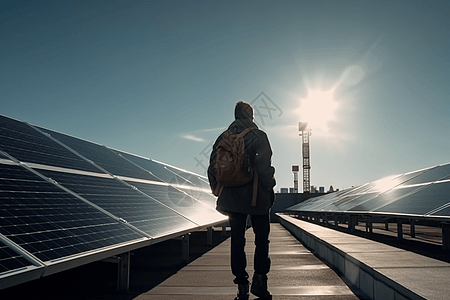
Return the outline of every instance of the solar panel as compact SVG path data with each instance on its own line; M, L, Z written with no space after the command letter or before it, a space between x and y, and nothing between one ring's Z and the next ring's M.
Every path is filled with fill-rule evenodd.
M411 193L420 188L420 187L415 186L407 188L399 188L393 189L385 193L380 194L376 197L371 199L352 208L348 211L373 211L377 209L382 206L389 204L397 200L398 198L406 196Z
M211 194L207 178L178 168L67 135L15 120L4 116L0 116L0 289L61 271L85 263L132 249L149 245L151 237L154 242L196 230L227 219L215 210L216 198Z
M5 244L0 240L0 275L5 272L7 272L20 269L25 268L32 265L28 260Z
M450 205L446 205L448 206L441 208L435 212L428 214L431 216L441 216L450 217Z
M145 232L152 237L158 237L178 231L182 231L198 227L198 225L151 198L142 194L130 187L112 178L106 178L58 172L45 170L41 170L42 174L57 181L58 183L112 214L127 221L128 223Z
M428 183L440 180L449 176L450 176L450 164L446 164L446 165L439 166L427 169L424 173L412 179L405 182L404 185L410 185L415 184Z
M0 149L20 161L24 162L28 162L75 169L81 170L98 172L99 170L86 161L43 134L39 132L27 124L4 116L0 116Z
M194 195L171 186L166 186L133 182L129 182L141 191L163 203L198 224L203 225L218 221L219 220L225 220L225 217L221 215L211 207L196 199L201 198L202 191L198 190L194 191Z
M135 240L144 237L142 235L95 208L20 166L0 164L0 233L42 261L48 261L88 251Z
M204 188L210 190L209 182L206 177L202 177L196 174L185 171L163 163L159 163L162 165L168 170L173 173L178 175L182 178L188 183L200 188Z
M137 165L148 171L156 177L163 181L168 183L193 185L185 179L179 175L171 171L162 164L149 159L123 152L119 151L120 155L136 164Z
M67 135L53 131L48 129L40 128L42 130L77 152L109 172L116 175L135 178L139 178L148 180L159 181L157 178L126 160L110 149L104 146L87 141Z
M398 213L407 214L424 215L437 208L446 205L450 202L450 182L442 182L440 183L430 184L420 189L416 188L416 192L411 194L406 197L384 206L376 210L376 212L381 212ZM433 215L450 216L447 214L443 214L443 212L438 212Z

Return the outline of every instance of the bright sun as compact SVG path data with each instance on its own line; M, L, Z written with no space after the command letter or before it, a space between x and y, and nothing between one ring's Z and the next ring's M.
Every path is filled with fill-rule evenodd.
M337 114L336 112L338 108L339 104L334 98L334 89L326 91L318 90L314 90L308 89L307 97L300 100L300 110L301 122L308 122L308 127L314 131L325 133L329 132L329 123L336 120Z

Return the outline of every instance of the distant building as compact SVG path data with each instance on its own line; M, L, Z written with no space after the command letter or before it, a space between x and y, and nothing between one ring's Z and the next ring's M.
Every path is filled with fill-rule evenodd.
M297 193L296 189L291 187L290 189L289 187L289 193Z
M319 192L321 193L325 193L325 189L322 185L320 188L319 186Z
M287 193L289 192L288 188L280 188L280 193L284 193L282 194Z
M329 193L335 192L334 191L334 189L332 185L331 184L328 192Z

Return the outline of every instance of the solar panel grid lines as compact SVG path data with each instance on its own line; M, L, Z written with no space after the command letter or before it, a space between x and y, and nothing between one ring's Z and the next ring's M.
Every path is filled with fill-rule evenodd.
M141 239L143 236L121 224L116 220L108 216L32 172L20 166L0 165L0 170L3 175L0 179L0 233L19 246L42 261L49 261L75 255L98 248L102 248L129 241ZM9 181L15 181L12 186Z
M199 201L193 201L193 197L188 197L183 193L169 185L165 187L140 183L132 183L141 191L150 196L151 195L167 206L185 216L200 226L205 226L205 225L218 220L224 220L219 213L212 208Z
M369 210L364 206L373 204L374 199L377 199L378 196L383 198L382 194L388 193L397 187L400 186L412 178L416 177L426 171L425 169L423 170L415 171L403 174L398 175L394 175L383 178L370 183L364 184L360 187L357 187L350 192L345 194L352 195L345 199L341 199L337 201L336 210L342 211L363 212ZM360 197L364 195L369 195L371 196ZM336 209L330 208L331 211ZM381 203L380 206L384 206Z
M115 178L123 184L135 190L145 196L150 198L152 201L156 201L157 202L168 209L171 210L183 218L184 218L194 223L199 226L200 226L198 223L187 216L183 214L162 202L158 200L156 199L158 198L153 197L147 193L141 190L137 187L129 183L118 178ZM193 197L191 201L195 201Z
M25 251L19 246L14 243L5 237L0 233L0 277L3 273L10 272L25 269L30 266L43 266L43 262L38 259Z
M151 180L156 181L159 180L155 177L132 164L110 148L93 142L78 138L54 131L48 129L40 128L43 131L51 135L55 139L69 148L75 153L97 167L101 169L101 170L110 174Z
M142 169L150 173L161 181L169 183L174 183L178 184L178 178L185 182L186 180L179 175L167 169L165 166L160 163L150 159L132 154L117 150L114 150L118 153L125 159L130 162Z
M377 210L381 212L404 213L426 216L434 215L443 210L450 205L450 181L444 180L426 184L419 184L415 185L416 189L405 197L398 199L394 202L382 207ZM410 189L415 188L412 185Z
M401 200L427 187L429 185L422 185L420 186L413 186L408 188L404 188L398 187L390 190L384 193L380 194L369 202L351 209L352 211L362 207L364 211L372 212L379 211L385 211L382 209L391 204Z
M28 165L34 166L33 165L33 164L22 163L18 162L18 164L25 168L32 173L46 181L53 184L57 186L61 189L84 202L100 211L109 216L117 221L121 221L121 219L112 214L84 198L80 196L80 195L61 185L55 180L51 178L45 176ZM104 174L88 172L88 174L95 174L95 176L103 177L104 178L108 176L107 174ZM20 188L24 190L28 193L28 190L24 184L21 184ZM37 165L43 169L54 169L50 167L46 168L41 165Z
M151 160L162 165L168 170L173 173L177 175L178 175L191 184L195 186L202 187L208 189L210 189L209 183L208 179L204 176L201 176L192 172L187 171L168 164L157 161L153 159Z
M425 187L432 182L424 182L424 179L435 180L442 177L439 172L435 172L440 168L437 166L433 167L427 168L406 173L392 179L393 184L388 184L389 188L384 192L379 194L377 197L370 199L370 203L366 200L367 204L362 203L350 209L350 211L378 211L382 209L382 207L389 205L394 202L399 201L405 197L407 197ZM404 186L410 188L409 192L406 192L400 189Z
M92 177L76 174L63 173L43 170L44 175L56 179L60 184L111 214L127 221L128 225L133 226L154 238L158 237L165 232L170 232L174 229L197 228L198 225L162 205L132 188L113 178Z
M14 268L23 272L19 281L0 272L0 285L8 286L57 272L102 258L120 254L127 249L134 249L204 228L225 221L226 217L214 210L215 199L210 192L207 179L191 172L131 154L125 155L120 151L98 144L6 117L0 115L0 268ZM135 161L141 160L149 164L143 166ZM38 273L29 268L43 268ZM36 259L30 264L30 257Z
M198 194L200 191L200 197L196 196L191 200L195 201L199 201L211 207L215 208L216 198L212 196L209 185L202 184L200 178L196 178L199 184L195 184L194 180L197 175L193 173L185 172L185 173L194 178L193 180L186 180L185 178L173 171L168 169L169 165L157 162L157 161L149 159L132 154L117 150L116 151L123 157L140 168L149 172L154 176L167 183L176 189L177 189L191 197L192 194ZM187 193L183 190L188 189ZM184 184L188 182L188 186Z
M86 170L95 171L96 169L84 160L79 158L70 151L54 141L31 125L8 117L0 116L0 149L7 153L11 156L22 162L31 162L72 168Z

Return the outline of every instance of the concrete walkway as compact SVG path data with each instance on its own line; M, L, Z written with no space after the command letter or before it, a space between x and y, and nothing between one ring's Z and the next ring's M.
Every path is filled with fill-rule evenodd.
M276 300L301 299L354 300L359 299L346 285L337 274L311 253L285 229L280 224L272 223L270 238L270 254L272 265L268 283L270 291ZM227 240L203 255L154 288L138 296L135 300L182 300L194 299L198 300L209 299L234 299L237 289L236 285L232 282L233 278L230 267L230 239ZM247 242L246 249L248 264L247 270L252 277L253 271L254 237L252 229L248 229L246 236ZM249 299L257 299L252 294Z

